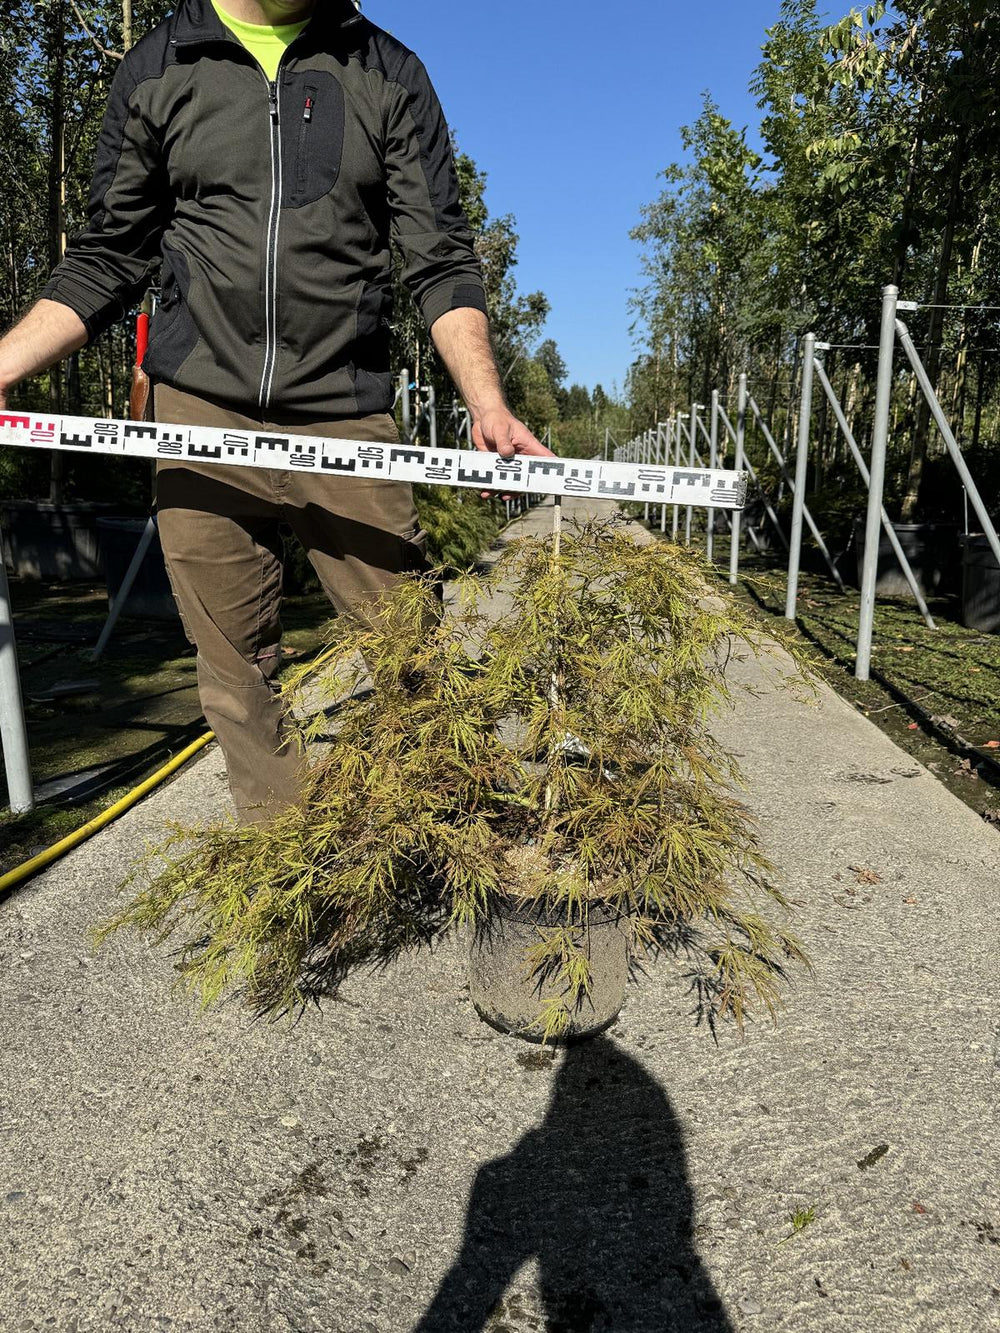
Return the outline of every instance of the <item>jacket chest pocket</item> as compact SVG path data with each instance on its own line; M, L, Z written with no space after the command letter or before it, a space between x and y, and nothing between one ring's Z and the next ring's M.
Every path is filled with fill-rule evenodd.
M340 173L343 155L345 118L345 100L342 86L334 76L312 71L306 76L294 80L282 92L284 131L282 146L284 189L283 206L297 208L316 201L333 189Z

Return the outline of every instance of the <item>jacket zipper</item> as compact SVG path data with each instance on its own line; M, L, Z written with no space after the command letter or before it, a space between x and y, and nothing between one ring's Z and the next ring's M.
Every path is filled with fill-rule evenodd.
M306 152L309 127L312 121L315 107L315 98L310 91L305 98L298 139L298 148L296 164L295 190L300 195L304 192L306 176Z
M282 163L280 129L280 76L289 53L302 38L301 32L282 54L274 81L270 80L260 64L252 55L248 56L257 66L267 86L270 124L271 174L271 203L268 218L266 246L265 291L265 354L258 400L259 409L262 413L270 403L277 356L277 249L282 191ZM200 44L204 38L188 38L184 40L174 38L171 43L174 47ZM225 33L223 39L238 45L243 52L247 51L235 36ZM312 107L307 118L311 119Z
M267 232L265 270L265 353L258 402L261 415L270 403L277 355L277 249L282 191L282 161L280 131L280 64L276 80L269 80L262 69L262 74L268 87L270 128L271 170L272 189Z

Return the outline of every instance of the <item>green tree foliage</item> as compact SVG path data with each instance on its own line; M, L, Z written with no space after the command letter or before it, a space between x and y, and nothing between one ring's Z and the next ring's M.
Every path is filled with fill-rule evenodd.
M568 370L564 360L554 340L548 338L539 347L535 355L535 359L545 371L555 391L559 393L562 389L568 374Z
M0 152L0 235L3 239L3 281L0 285L0 320L6 328L34 301L70 235L84 223L94 152L108 90L123 49L125 7L120 0L72 5L66 0L17 0L6 7L0 53L0 79L4 90ZM128 326L120 326L69 362L15 392L13 404L51 404L55 409L121 416L127 403L132 341ZM148 470L104 460L71 460L54 454L52 480L43 459L6 451L0 462L0 491L7 494L85 493L105 498L139 501L148 491ZM165 16L170 7L166 0L133 0L136 32Z
M857 433L864 437L870 415L881 286L894 280L908 298L930 303L1000 304L1000 257L993 219L998 198L997 139L1000 93L1000 17L992 0L910 0L855 8L831 25L814 0L784 0L778 22L767 31L751 87L761 111L759 156L709 97L698 120L684 132L685 161L665 171L666 187L633 233L645 252L646 278L635 305L642 350L632 369L627 392L636 431L718 387L732 399L739 372L750 374L756 396L778 435L791 436L798 338L811 327L829 342L862 346L829 354L828 367ZM996 319L991 313L928 311L913 325L946 406L973 448L998 438ZM932 513L938 500L938 470L924 470L932 438L926 414L900 375L888 491L905 519ZM821 418L813 486L854 473L828 413Z

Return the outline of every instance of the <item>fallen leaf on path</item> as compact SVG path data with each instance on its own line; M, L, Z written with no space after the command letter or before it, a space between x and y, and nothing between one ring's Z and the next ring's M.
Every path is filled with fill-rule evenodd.
M983 748L991 749L995 749L1000 748L1000 741L995 740L985 741Z
M904 897L903 902L910 905L915 905L918 900L914 897Z
M912 730L919 729L919 724L915 722L911 722L908 726L908 729Z
M855 872L858 884L877 884L882 882L881 877L873 870L867 867L851 866L850 869Z

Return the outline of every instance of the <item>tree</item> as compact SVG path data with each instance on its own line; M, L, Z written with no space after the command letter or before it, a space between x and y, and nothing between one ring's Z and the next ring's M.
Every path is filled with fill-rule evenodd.
M870 416L882 285L892 279L932 308L917 317L929 369L961 432L968 426L977 445L996 423L995 327L986 311L944 312L947 303L1000 304L1000 246L992 223L1000 193L995 145L1000 124L1000 25L993 0L899 0L891 10L881 1L825 26L814 0L783 0L779 20L767 31L751 88L760 107L763 154L757 155L709 97L698 120L683 132L688 158L663 172L666 186L633 234L643 247L645 283L634 299L638 353L626 386L634 431L718 387L732 398L736 372L747 371L762 409L778 438L793 439L799 338L810 327L841 349L828 354L828 370L839 383L849 419L860 432ZM894 448L888 472L889 495L899 502L904 520L935 507L936 481L922 487L929 444L929 412L902 376L896 386ZM834 424L820 409L814 450L816 483L853 469Z
M561 389L567 377L568 371L565 363L554 340L548 339L541 344L534 357L547 373L554 390Z

